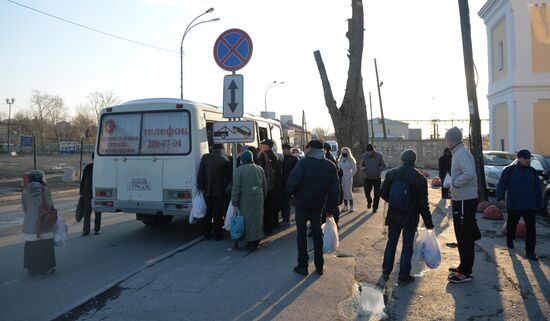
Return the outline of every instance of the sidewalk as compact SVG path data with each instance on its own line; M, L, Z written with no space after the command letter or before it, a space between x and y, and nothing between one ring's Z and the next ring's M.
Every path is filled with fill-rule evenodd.
M386 283L381 280L381 263L386 240L382 209L376 214L366 210L364 195L355 192L356 212L344 215L340 227L340 247L338 255L325 254L325 274L319 277L310 263L310 275L305 278L291 272L296 262L295 226L282 231L263 242L259 250L250 254L247 250L231 250L232 241L204 241L138 273L79 309L82 314L79 320L349 320L374 320L386 317L393 320L503 320L508 319L529 320L545 320L550 318L550 240L549 236L550 224L546 218L538 218L537 251L541 258L540 263L532 263L524 258L523 241L516 241L516 252L507 252L504 238L498 233L503 222L478 219L483 236L476 246L475 280L467 284L447 284L447 268L458 263L458 250L452 245L455 241L452 223L447 217L450 208L439 202L440 190L430 190L434 221L442 251L442 264L438 269L430 270L421 262L412 263L416 282L401 287L396 284L399 259L399 251L396 257L396 267L390 281Z

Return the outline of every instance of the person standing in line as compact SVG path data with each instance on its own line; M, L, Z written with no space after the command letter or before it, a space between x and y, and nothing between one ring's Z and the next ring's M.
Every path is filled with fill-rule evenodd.
M287 184L290 174L295 167L299 161L299 159L291 154L291 146L287 144L282 144L283 151L282 174L282 191L281 206L282 212L283 224L288 225L290 222L290 208L291 210L290 197L287 188Z
M349 148L343 146L338 162L338 166L342 171L343 175L341 183L341 187L343 194L344 209L343 210L344 212L348 211L353 212L354 210L353 195L353 178L357 171L356 161L351 152Z
M279 227L279 219L278 214L279 206L279 202L282 192L282 169L281 162L272 149L274 144L271 139L265 139L260 144L260 149L259 157L260 165L263 169L266 176L268 187L268 191L264 206L264 234L269 235L273 234L273 229Z
M367 209L373 208L373 213L377 212L379 205L380 194L381 178L382 173L386 168L386 164L382 155L374 149L373 144L368 144L366 147L366 153L362 157L361 168L364 178L364 190L367 201ZM371 192L374 188L374 197L371 197Z
M94 197L93 188L93 167L94 153L92 153L91 156L92 163L86 165L83 171L82 178L80 184L80 196L84 198L83 215L83 231L82 236L88 236L90 232L92 206L91 202ZM95 216L94 223L94 232L96 235L100 234L101 222L101 212L94 211Z
M23 237L25 241L24 248L24 268L27 269L29 275L43 275L55 272L56 262L54 248L53 229L43 230L38 230L38 222L40 214L40 208L43 201L47 207L53 207L53 202L50 190L46 186L46 181L43 171L32 170L25 173L24 180L24 185L21 198L22 207L24 212L23 231Z
M202 156L197 177L197 187L204 197L207 207L207 211L202 223L203 225L203 235L208 241L213 236L217 242L223 240L223 235L222 228L224 223L223 218L226 208L225 199L227 190L231 177L231 164L225 154L223 145L219 144L214 144L211 152Z
M450 188L443 185L446 178L447 174L450 175L451 171L452 161L452 155L450 149L445 147L443 155L439 158L439 176L441 180L442 186L441 191L442 189L442 199L448 199L449 197L449 192Z
M332 147L329 143L322 143L325 151L325 158L330 161L336 166L338 176L339 188L338 205L331 215L334 219L338 227L340 212L339 206L343 203L343 194L342 190L341 185L343 174L342 170L338 166L338 162L331 153ZM322 223L326 223L326 218L329 213L326 213L330 210L324 206L322 214ZM308 237L310 237L313 235L309 232Z
M475 252L475 246L476 214L478 202L478 184L474 158L472 154L467 150L462 141L462 132L456 126L447 131L445 136L447 147L451 150L452 156L451 179L451 188L453 220L455 235L457 240L460 259L460 263L458 267L453 267L449 268L450 273L448 280L452 283L460 283L472 281L472 269L474 264Z
M526 229L525 243L526 257L531 260L538 261L538 257L535 253L536 235L536 210L543 208L541 184L538 173L534 168L530 166L532 155L529 150L520 150L517 154L518 162L505 168L500 178L497 188L497 200L503 203L506 199L506 204L508 216L507 221L507 247L514 250L514 241L516 232L516 228L520 218L523 217Z
M413 254L414 238L419 221L420 214L427 229L433 229L434 227L429 209L427 181L415 168L415 164L417 157L415 150L406 150L401 154L402 166L392 170L387 173L381 189L381 197L388 202L389 206L385 222L388 227L388 239L384 254L383 267L383 278L388 279L393 269L397 244L401 233L403 234L403 240L398 281L402 283L406 283L414 281L414 277L410 275L411 265L411 261Z
M247 243L247 248L252 251L258 249L260 241L264 237L263 228L263 222L264 200L267 195L267 181L263 169L259 166L254 164L252 152L247 150L240 154L241 165L236 170L233 184L231 201L236 210L243 216L245 225L243 238Z
M321 217L324 206L330 214L336 209L338 197L338 179L335 165L324 157L323 143L318 140L313 140L308 143L306 157L300 161L289 177L287 186L289 194L294 197L296 210L297 239L298 257L298 265L294 267L294 272L304 276L308 276L308 263L309 259L307 247L307 221L309 221L311 226L313 236L314 248L314 261L317 274L320 275L324 274L323 243L321 228Z

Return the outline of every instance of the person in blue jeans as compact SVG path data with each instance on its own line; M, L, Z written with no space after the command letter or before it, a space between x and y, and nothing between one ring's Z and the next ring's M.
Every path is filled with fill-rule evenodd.
M389 203L388 214L387 212L385 223L388 227L388 239L384 254L383 266L383 277L388 280L393 269L397 245L401 232L403 235L403 242L398 280L401 283L406 283L414 281L414 277L410 275L414 238L419 221L420 214L427 229L433 229L434 227L429 209L428 196L427 181L415 168L415 164L417 157L416 151L411 150L407 150L402 153L401 158L403 164L399 167L388 172L382 185L381 192L382 199Z
M334 164L325 158L325 153L322 142L318 140L311 140L306 147L306 157L299 162L291 173L287 185L287 191L294 199L294 203L296 210L295 216L297 231L298 265L294 267L294 272L304 276L308 276L308 264L309 258L307 248L307 221L309 221L311 226L314 246L314 261L317 274L321 276L324 272L324 263L322 247L323 243L321 227L321 219L323 207L326 207L328 215L333 214L338 205L339 183L336 168Z

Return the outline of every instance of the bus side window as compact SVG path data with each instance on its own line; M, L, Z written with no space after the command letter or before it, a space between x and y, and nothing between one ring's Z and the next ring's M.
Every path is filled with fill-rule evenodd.
M208 142L209 149L210 151L214 143L213 136L213 122L207 122L206 125L207 138Z
M267 128L261 127L259 127L259 136L260 142L268 138L268 133Z

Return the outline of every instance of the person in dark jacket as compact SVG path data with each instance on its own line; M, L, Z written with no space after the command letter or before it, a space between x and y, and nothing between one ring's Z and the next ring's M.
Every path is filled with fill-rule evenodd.
M289 194L293 196L296 209L297 242L298 252L298 265L294 268L294 272L304 276L308 276L308 262L309 258L307 248L307 221L309 221L311 226L313 236L314 248L314 261L317 273L321 276L324 272L323 267L324 263L322 250L323 244L321 228L321 214L324 206L328 209L329 213L333 212L337 207L338 195L339 189L337 173L335 165L325 158L322 141L312 140L306 146L307 153L305 158L301 160L291 174L289 178L287 186Z
M338 175L339 192L338 203L340 206L343 202L343 192L341 187L341 183L343 176L342 170L338 168L338 162L331 153L332 147L329 143L322 143L325 151L325 158L332 162L336 167ZM333 211L332 215L338 227L340 212L339 206ZM322 214L322 223L326 223L327 212L329 209L325 207Z
M206 215L203 221L203 234L206 239L210 239L212 236L218 241L223 239L222 229L223 225L223 217L226 207L225 200L226 194L226 190L231 178L231 164L225 155L223 145L219 144L214 144L211 153L203 155L200 164L197 179L197 188L203 193L207 207Z
M534 168L530 166L532 155L528 150L521 150L517 153L518 163L505 168L500 178L497 188L497 200L503 202L506 198L506 203L508 216L507 221L507 244L508 248L513 249L516 230L520 217L522 217L525 223L526 231L525 243L526 249L526 257L534 261L539 261L535 253L536 235L536 210L543 207L541 186L538 174Z
M429 208L427 182L425 178L415 169L415 164L417 157L416 152L412 150L407 150L402 153L401 158L403 165L390 171L385 175L385 179L381 189L381 197L389 203L389 207L385 222L388 227L388 239L384 254L383 267L383 277L388 279L393 269L397 244L401 233L403 233L403 242L400 263L400 268L398 280L403 283L414 281L414 277L410 275L414 236L421 216L427 229L433 229L434 227ZM403 191L396 190L392 190L393 186L401 183L405 183L409 190L408 204L405 209L400 209L392 205L397 202L391 198L403 195ZM397 196L391 192L400 193Z
M439 158L439 176L441 180L442 184L442 198L445 199L449 198L449 192L450 188L448 187L446 188L443 184L448 173L449 176L451 172L452 160L452 154L449 148L445 148L443 155Z
M273 151L274 142L270 139L265 139L260 144L259 162L265 173L268 186L268 191L266 199L264 203L264 232L267 236L273 233L273 228L279 228L279 200L282 195L282 166L278 156Z
M291 146L287 144L282 145L284 158L282 164L282 188L281 209L282 213L283 223L288 225L290 221L290 197L287 190L287 184L290 174L295 167L299 161L299 159L291 154Z
M93 192L93 167L94 153L91 154L92 163L86 165L83 172L80 184L80 196L83 197L84 204L83 209L83 231L82 236L87 236L90 232L90 225L92 209L91 202L94 197ZM100 234L101 222L101 212L94 212L95 216L94 223L94 232L96 235Z
M364 180L364 190L367 201L367 209L373 208L373 213L377 212L379 204L380 195L381 177L382 173L386 168L386 164L382 155L374 149L373 145L369 144L366 147L366 153L362 157L360 168L363 174ZM371 192L374 188L374 197L371 197Z

